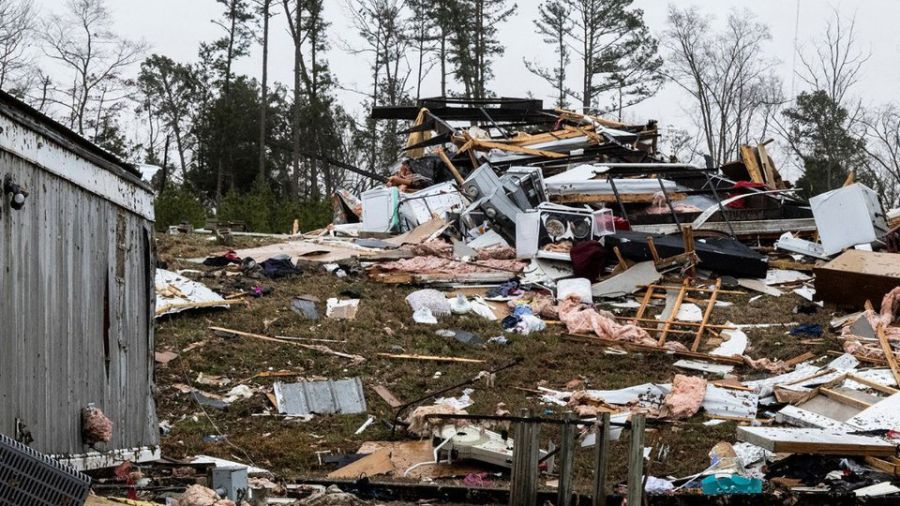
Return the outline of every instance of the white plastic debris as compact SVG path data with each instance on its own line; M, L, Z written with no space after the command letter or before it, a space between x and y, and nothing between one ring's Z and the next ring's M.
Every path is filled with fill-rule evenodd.
M413 319L416 323L425 324L437 324L438 322L436 318L428 307L423 306L413 312Z
M494 321L498 319L496 315L491 308L483 298L479 297L475 297L470 303L473 314L474 313L481 317L491 321Z
M451 314L451 307L445 295L440 291L433 289L422 289L411 293L406 297L406 301L415 312L422 307L427 307L434 316L446 316Z
M237 385L228 392L223 400L229 404L241 399L250 399L253 395L253 390L249 386L245 385Z
M329 298L326 303L326 315L328 318L337 319L351 320L355 319L357 313L360 300L358 299L349 299L343 300L336 298Z
M533 315L522 315L519 322L514 329L519 334L527 335L533 332L540 332L546 328L546 323L538 317Z
M472 311L472 307L471 305L465 296L460 294L453 298L448 299L450 305L450 309L453 314L461 315L466 314Z

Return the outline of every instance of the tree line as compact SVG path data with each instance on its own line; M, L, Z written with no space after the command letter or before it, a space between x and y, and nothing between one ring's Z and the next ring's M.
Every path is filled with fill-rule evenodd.
M359 193L373 183L323 161L328 158L387 174L402 155L402 124L352 116L336 99L340 83L329 66L329 56L342 51L366 60L370 77L363 90L363 107L413 105L429 83L437 83L442 96L490 98L496 61L506 56L500 35L519 9L510 0L343 0L342 8L357 35L352 44L343 41L326 15L326 0L207 0L219 4L218 38L200 43L193 61L176 61L114 31L107 0L68 0L57 13L38 13L32 0L0 0L0 87L60 121L92 141L125 159L161 167L153 182L159 194L158 220L162 226L188 219L200 223L214 210L220 219L247 221L253 229L285 231L298 216L303 228L328 222L328 198L340 187ZM869 57L860 49L854 21L842 19L836 10L823 39L798 52L801 93L787 97L771 48L769 28L748 10L734 11L725 20L714 20L695 7L668 7L666 26L650 28L632 0L542 0L532 26L536 39L554 51L552 60L522 60L522 70L553 89L553 105L619 118L667 85L680 87L695 124L663 133L666 156L683 161L697 161L706 156L714 166L737 158L740 144L779 139L802 174L797 184L807 196L840 186L850 173L879 191L888 206L900 206L900 111L893 102L865 104L852 92ZM287 32L293 48L292 82L269 82L268 57L272 30ZM260 69L251 76L235 72L236 64L257 49L262 54Z

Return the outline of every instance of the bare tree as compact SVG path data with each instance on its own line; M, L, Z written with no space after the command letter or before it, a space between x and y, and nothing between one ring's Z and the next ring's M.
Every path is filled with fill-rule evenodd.
M0 88L22 97L28 91L31 72L31 55L28 49L33 39L35 24L35 11L32 0L0 0Z
M549 0L539 5L539 17L533 21L537 32L545 43L553 46L558 59L555 67L551 69L546 69L533 62L525 61L525 66L529 71L555 87L557 97L555 105L560 108L568 108L567 98L571 93L566 84L567 68L570 62L570 53L568 37L574 25L570 18L571 14L565 3L559 0Z
M123 75L126 68L137 62L146 49L146 44L122 38L111 31L112 19L103 0L68 0L65 14L51 15L43 25L44 52L52 60L58 63L69 76L59 82L71 83L66 85L50 86L49 102L63 109L67 124L81 135L86 135L91 117L104 118L108 108L121 103L128 93L129 86ZM91 139L96 139L101 129L100 125L94 124Z
M874 183L886 206L893 208L900 206L900 109L894 104L889 104L867 115L862 121L865 128L865 148L868 159L867 169L870 181Z
M764 45L770 38L768 28L760 22L748 11L732 12L727 19L727 29L717 34L712 31L710 18L700 14L696 8L679 9L670 5L669 14L669 26L663 39L669 54L663 71L671 80L691 96L699 113L699 126L709 154L717 166L737 155L739 145L753 139L759 140L775 107L783 102L780 80L769 73L775 62L765 57Z
M855 16L846 23L837 9L833 9L832 19L826 22L825 39L815 38L815 51L811 54L797 53L803 70L796 74L811 90L823 90L838 105L851 109L846 101L849 100L848 92L858 81L863 66L872 54L859 51L856 36Z

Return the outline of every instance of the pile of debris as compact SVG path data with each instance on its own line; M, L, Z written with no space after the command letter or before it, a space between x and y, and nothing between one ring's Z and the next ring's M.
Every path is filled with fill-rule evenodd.
M322 230L294 235L284 242L197 259L226 273L240 273L262 280L313 268L341 277L363 276L378 283L417 286L406 296L411 323L432 325L451 315L468 314L496 323L498 336L486 340L467 331L439 331L440 335L473 345L501 345L520 335L554 331L572 342L593 344L611 354L656 353L674 356L678 373L667 383L647 383L616 390L593 390L578 382L556 391L539 382L531 390L538 402L572 411L582 447L596 445L598 420L609 413L615 439L639 415L659 423L677 423L703 412L709 425L737 421L736 444L724 442L709 450L710 467L690 477L643 478L648 492L756 493L782 486L796 491L884 495L898 493L900 412L900 258L897 254L897 228L871 188L853 183L804 202L780 176L764 144L740 147L740 158L721 167L700 167L663 159L657 151L657 124L628 125L574 112L543 109L539 100L423 100L419 107L375 108L374 119L410 119L405 155L378 186L356 197L343 190L334 195L335 223ZM513 363L485 370L469 380L404 404L383 387L375 392L396 411L390 427L425 439L418 441L371 441L329 475L330 480L382 475L433 479L466 475L466 485L475 486L510 471L516 478L515 448L508 424L541 421L536 417L512 417L501 403L492 414L470 415L472 385L487 384ZM845 354L832 359L810 351L782 361L756 355L749 333L768 324L716 320L715 309L732 305L749 290L771 299L792 292L806 300L795 311L815 312L826 303L860 312L836 317L832 323ZM290 417L368 412L360 378L276 383L270 392L233 391L222 400L185 385L197 401L218 408L244 395L267 394L274 413ZM257 287L237 287L222 299L165 270L156 279L164 313L195 307L219 307L261 292ZM278 342L363 363L367 358L334 350L339 341L265 335L215 327L216 334ZM327 300L326 318L353 320L361 303L352 291ZM811 349L826 340L821 325L785 325L784 330ZM379 358L482 364L482 359L380 352ZM294 299L291 310L307 320L318 320L322 302L312 296ZM542 463L553 458L554 449L531 448ZM573 470L562 467L560 482ZM371 415L357 435L375 421Z

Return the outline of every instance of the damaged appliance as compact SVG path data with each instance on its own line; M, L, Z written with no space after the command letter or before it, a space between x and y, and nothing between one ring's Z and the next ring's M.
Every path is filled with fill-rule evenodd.
M545 247L551 244L560 244L566 242L575 243L596 239L603 236L615 233L614 218L610 209L601 209L579 208L545 202L539 205L536 210L519 214L516 218L516 241L517 257L522 259L538 257L549 258L568 257L567 253L556 253L544 251Z
M500 467L511 468L513 453L513 440L496 432L472 425L458 427L452 424L448 424L434 430L433 444L439 456L444 455L447 460L456 460L465 459L481 461ZM546 456L547 452L543 450L539 450L540 459Z

